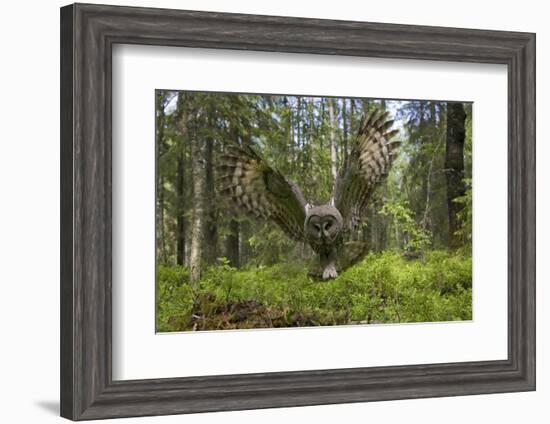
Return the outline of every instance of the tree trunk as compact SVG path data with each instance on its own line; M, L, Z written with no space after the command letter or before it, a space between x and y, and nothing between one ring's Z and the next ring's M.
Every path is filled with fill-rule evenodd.
M225 257L229 260L229 264L233 267L238 268L240 267L239 242L239 223L236 219L232 219L229 223L229 233L226 237L225 242Z
M428 230L432 235L432 242L433 240L433 209L431 204L432 196L432 184L434 163L437 159L440 148L441 140L438 135L438 131L437 126L438 126L437 111L433 101L430 105L430 118L429 118L432 143L437 139L436 144L429 162L427 173L423 187L425 202L424 211L422 215L421 225L424 230Z
M379 241L378 239L379 244L378 248L380 252L381 251L386 250L387 246L388 227L387 218L385 217L380 217L379 220Z
M166 96L164 92L160 90L156 92L155 100L156 112L156 142L155 146L156 150L156 197L156 253L158 261L166 262L164 231L164 188L162 182L160 168L160 159L164 151L164 147L165 105L165 100Z
M243 221L238 223L239 225L239 234L238 267L245 266L251 255L251 250L250 246L248 242L251 234L250 221L243 220Z
M321 98L320 103L320 128L321 132L324 128L324 126L326 121L325 116L325 98ZM319 142L320 150L322 151L324 146L323 143L323 138L325 137L319 137Z
M462 103L448 103L447 108L447 123L445 164L447 187L447 200L449 223L449 247L454 249L460 246L461 242L459 238L455 233L460 228L460 223L457 215L464 206L454 201L459 197L464 195L466 188L463 180L464 176L464 161L465 121L466 115Z
M369 215L368 222L368 231L363 232L363 237L368 237L368 240L363 240L369 242L370 249L375 252L379 251L378 250L378 241L377 232L378 234L377 216L376 211L377 205L374 201L369 205L369 209L368 211Z
M334 107L334 99L330 98L328 102L329 115L330 123L330 147L331 167L331 171L334 181L336 181L338 170L337 142L336 141L336 132L337 124Z
M296 116L296 136L297 142L296 142L298 149L298 155L302 154L302 101L301 97L297 97ZM296 159L300 159L302 158L298 158Z
M190 263L190 277L191 283L195 283L200 279L201 273L201 264L203 253L203 240L205 216L204 206L205 202L206 175L204 164L204 145L196 136L191 138L191 142L193 187L193 198L194 202L193 207L191 240Z
M312 166L312 162L311 158L313 141L316 138L314 133L315 131L315 106L312 100L309 105L308 114L308 129L306 141L306 148L304 157L303 166L302 166L306 173L306 175L310 175L309 173ZM314 181L310 177L309 182Z
M184 211L185 213L185 196L184 196L185 180L184 158L183 154L178 158L177 169L176 187L177 199L176 233L176 263L179 265L185 265L185 239L186 225Z
M205 198L206 204L205 241L205 247L204 258L206 262L210 264L215 262L218 256L218 233L217 222L218 208L216 204L215 191L214 164L213 156L214 154L214 139L210 136L206 136L205 161L206 194ZM208 120L210 128L214 128L215 123L213 117Z
M346 164L348 155L348 141L349 129L348 122L347 103L347 99L343 99L342 110L343 129L342 150L343 164Z
M160 226L157 233L159 237L160 244L159 248L160 248L161 261L166 264L168 261L168 257L166 245L165 217L165 201L164 176L162 176L160 180L159 198L158 202L159 216L159 224Z
M228 233L225 237L224 243L225 256L232 267L239 268L241 264L240 261L240 251L239 247L240 241L240 228L239 221L232 217L228 224ZM233 106L236 113L230 120L229 130L230 138L241 144L247 144L251 141L249 139L243 140L238 128L238 120L243 118L238 116L238 107L235 103ZM292 133L292 114L290 104L285 96L283 102L284 107L289 107L289 115L288 132L289 142L286 146L287 149L292 149L293 138Z
M370 111L371 107L370 100L366 99L361 99L361 103L363 111L363 117Z
M186 230L187 224L185 214L185 150L184 146L189 142L188 112L185 108L183 94L179 94L177 105L178 126L181 134L181 140L180 151L178 155L177 162L176 189L176 263L179 265L185 265L186 236Z
M295 160L294 155L295 151L294 146L294 139L293 116L293 112L292 105L285 95L283 103L285 105L283 106L288 108L288 121L287 134L288 138L287 151L288 156L291 160Z

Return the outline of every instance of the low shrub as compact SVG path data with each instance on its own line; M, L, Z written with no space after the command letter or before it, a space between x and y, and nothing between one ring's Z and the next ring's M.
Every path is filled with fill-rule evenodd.
M205 270L202 280L193 286L189 284L189 274L183 267L159 266L157 273L157 328L158 332L242 328L305 326L318 326L346 324L425 322L468 320L472 319L472 258L462 253L451 253L444 251L427 251L419 258L410 260L395 252L372 254L333 280L322 282L312 280L304 263L281 263L270 266L259 266L238 270L231 267L224 261Z

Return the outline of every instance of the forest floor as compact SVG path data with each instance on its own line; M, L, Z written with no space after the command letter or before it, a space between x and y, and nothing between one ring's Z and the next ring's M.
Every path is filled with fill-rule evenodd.
M397 252L387 252L372 254L333 280L322 282L312 280L308 275L307 268L303 263L280 264L236 270L223 261L205 270L202 280L192 287L188 281L188 271L182 266L159 266L157 273L157 310L156 321L159 332L316 326L355 324L453 321L472 319L472 263L470 255L440 251L430 251L415 259L407 259Z

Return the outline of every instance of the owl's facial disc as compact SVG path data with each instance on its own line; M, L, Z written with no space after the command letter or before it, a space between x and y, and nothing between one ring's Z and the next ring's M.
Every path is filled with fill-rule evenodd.
M323 206L312 208L306 220L305 227L306 235L308 239L316 244L331 244L338 236L341 229L341 216L339 212L335 207L328 205L323 205Z

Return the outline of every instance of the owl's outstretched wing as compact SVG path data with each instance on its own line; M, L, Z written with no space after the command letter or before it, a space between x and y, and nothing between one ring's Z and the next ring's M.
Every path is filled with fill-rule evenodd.
M250 216L274 222L291 238L298 241L304 241L304 226L306 201L301 191L293 182L289 181L279 172L271 167L249 146L240 146L234 143L226 143L220 159L218 170L218 183L219 191L224 197L229 198L238 209Z
M399 130L391 130L394 121L389 119L389 112L376 109L364 117L359 129L358 134L346 163L338 175L333 193L335 205L343 216L345 229L351 231L356 229L363 218L371 194L389 172L400 141L391 141Z

